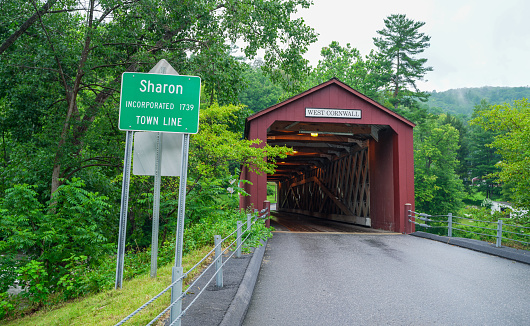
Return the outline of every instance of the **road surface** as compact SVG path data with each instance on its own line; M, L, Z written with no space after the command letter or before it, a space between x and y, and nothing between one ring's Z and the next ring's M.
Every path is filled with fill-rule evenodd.
M269 240L255 290L243 326L264 325L498 325L530 325L530 265L524 264L450 245L407 235L391 234L285 233L276 234Z

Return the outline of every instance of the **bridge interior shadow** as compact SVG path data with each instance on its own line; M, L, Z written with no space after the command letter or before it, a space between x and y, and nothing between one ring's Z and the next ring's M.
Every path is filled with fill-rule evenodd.
M271 211L271 224L275 229L276 231L285 232L318 232L351 233L381 233L386 231L379 230L364 226L329 220L300 214L275 211Z

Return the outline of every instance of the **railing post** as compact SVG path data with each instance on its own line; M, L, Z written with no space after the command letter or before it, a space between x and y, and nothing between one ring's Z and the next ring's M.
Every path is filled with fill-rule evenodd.
M250 231L251 227L252 216L249 212L247 215L247 230Z
M448 237L452 237L452 213L449 213L448 216Z
M182 279L173 285L171 289L171 303L177 300L182 294ZM172 306L170 312L170 322L172 325L176 318L181 314L182 308L182 300L178 299L178 303ZM183 267L178 267L172 266L172 283L179 279L183 274ZM173 325L180 326L181 324L181 318Z
M241 258L241 254L242 248L241 249L242 239L242 228L243 224L241 221L237 221L237 245L236 254L236 258Z
M266 199L263 203L263 208L268 210L266 211L267 216L265 220L265 225L268 229L270 226L270 202L267 200Z
M223 280L222 259L222 251L221 236L219 235L215 235L214 238L215 246L216 272L217 272L216 277L216 284L218 288L222 288L223 286Z
M412 233L415 229L413 222L410 222L411 216L411 210L412 206L410 203L406 203L405 206L405 225L408 225L408 229L407 227L405 231L407 233Z
M497 235L496 243L496 247L502 247L502 228L503 222L502 220L498 220Z

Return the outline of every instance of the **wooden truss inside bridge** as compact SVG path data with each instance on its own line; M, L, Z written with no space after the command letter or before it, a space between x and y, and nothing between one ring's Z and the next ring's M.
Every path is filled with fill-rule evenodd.
M378 140L379 131L384 130L386 126L292 122L277 121L268 129L267 142L271 145L286 146L294 149L294 153L285 159L277 163L278 167L275 174L268 175L268 180L278 182L278 210L295 212L318 217L322 217L370 226L370 195L368 149L369 142Z

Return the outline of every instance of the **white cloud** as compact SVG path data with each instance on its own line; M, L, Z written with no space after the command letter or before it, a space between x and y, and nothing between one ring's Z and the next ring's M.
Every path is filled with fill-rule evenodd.
M319 41L310 47L307 57L313 66L318 63L321 48L336 40L342 45L349 43L360 50L362 54L368 54L374 47L372 38L378 35L376 31L384 28L383 20L391 14L406 14L408 18L426 23L421 31L431 36L431 47L425 51L423 55L434 70L426 75L428 82L420 83L422 89L442 91L451 88L490 86L525 86L530 84L530 21L527 16L530 11L530 1L524 0L401 0L373 0L369 2L360 2L348 0L316 0L314 6L307 10L300 11L299 15L320 34Z

